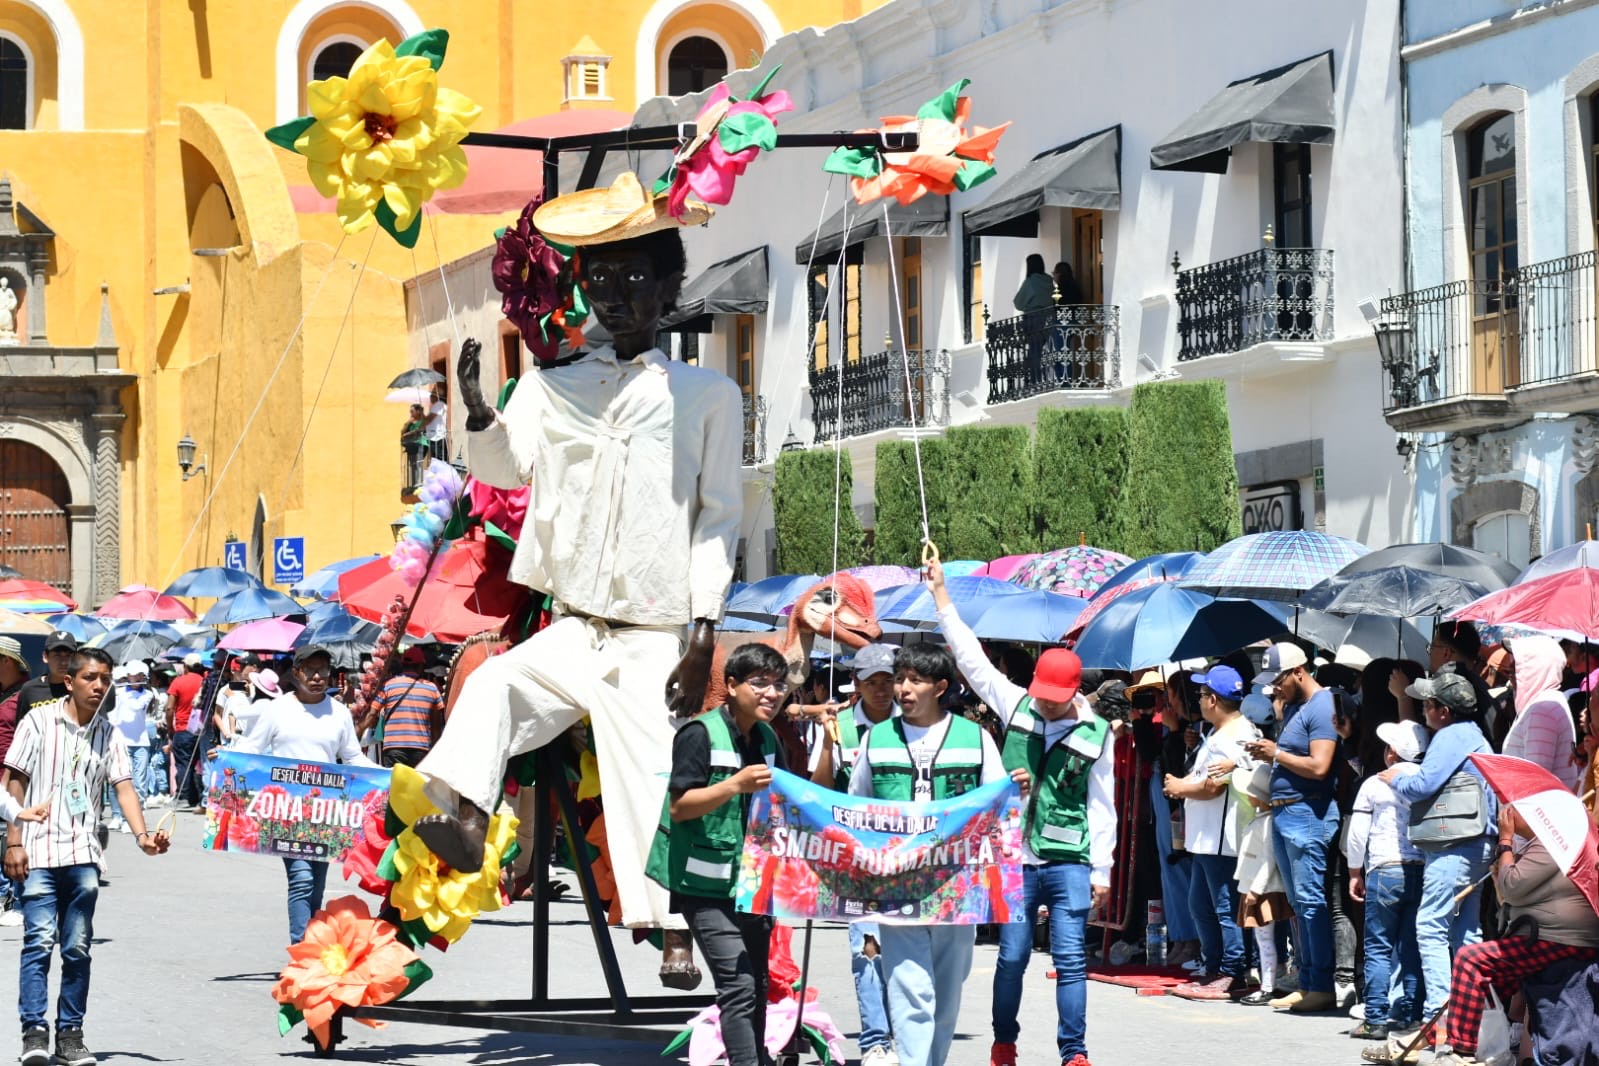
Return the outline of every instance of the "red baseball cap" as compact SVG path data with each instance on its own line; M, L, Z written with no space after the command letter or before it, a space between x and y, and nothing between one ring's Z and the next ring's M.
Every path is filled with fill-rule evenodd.
M1082 664L1078 655L1070 650L1059 648L1053 648L1043 652L1037 662L1032 682L1028 688L1028 694L1036 699L1043 699L1058 702L1068 702L1078 694L1081 682Z

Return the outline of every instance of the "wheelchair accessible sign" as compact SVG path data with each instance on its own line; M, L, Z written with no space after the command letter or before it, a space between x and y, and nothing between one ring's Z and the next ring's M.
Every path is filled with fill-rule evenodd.
M273 557L274 583L281 585L291 585L305 580L304 537L277 537L273 543Z

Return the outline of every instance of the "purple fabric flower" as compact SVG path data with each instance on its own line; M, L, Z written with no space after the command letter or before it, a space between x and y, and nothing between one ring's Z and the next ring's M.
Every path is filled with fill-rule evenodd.
M561 279L563 255L545 241L533 225L532 215L542 202L541 193L528 202L516 223L506 229L497 242L492 264L493 283L502 296L502 313L518 330L529 351L542 363L557 358L560 331L552 328L547 336L539 321L560 307L565 299Z

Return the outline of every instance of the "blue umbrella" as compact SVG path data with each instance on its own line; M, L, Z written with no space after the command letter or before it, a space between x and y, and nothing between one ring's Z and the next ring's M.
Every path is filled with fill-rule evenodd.
M329 564L309 574L301 581L290 588L290 594L297 597L330 600L335 599L338 594L338 578L340 574L370 562L379 556L375 554L343 560Z
M68 632L80 642L85 642L89 639L107 631L108 627L104 621L93 617L70 613L46 615L44 620L57 630Z
M366 646L367 650L375 646L383 630L382 626L346 614L341 617L326 616L319 620L312 621L294 642L296 647L312 644L352 643Z
M775 623L729 614L724 617L718 629L723 632L774 632L776 628Z
M243 589L221 597L201 619L204 624L212 625L244 622L259 619L305 613L305 608L288 595L260 586Z
M193 569L181 575L163 591L163 595L193 597L222 597L247 588L262 587L260 581L249 572L223 567L213 566Z
M1140 559L1124 567L1098 588L1091 600L1098 599L1118 587L1131 581L1145 579L1169 581L1183 577L1196 562L1204 557L1202 552L1175 552L1153 555Z
M1370 551L1360 543L1314 531L1292 530L1247 534L1221 545L1192 566L1178 584L1218 596L1294 602L1306 591Z
M1006 595L972 602L960 609L960 614L977 636L984 639L1021 641L1032 643L1058 643L1088 603L1080 598L1039 590L1027 592L1020 596Z
M183 639L184 633L164 621L126 620L89 640L88 645L104 650L119 662L137 659L154 659Z
M879 620L907 623L926 623L929 627L936 623L937 613L930 590L924 585L900 586L901 591L885 604L882 599L877 600ZM998 597L1011 597L1025 594L1030 591L1010 582L981 576L961 576L947 579L946 586L951 600L958 609L975 601Z
M822 580L821 575L777 575L749 584L728 599L726 609L727 613L760 621L774 621L785 608L789 607L809 588Z
M1258 604L1240 600L1219 600L1165 581L1121 596L1085 626L1074 647L1086 667L1131 671L1182 658L1223 654L1284 631L1283 621Z

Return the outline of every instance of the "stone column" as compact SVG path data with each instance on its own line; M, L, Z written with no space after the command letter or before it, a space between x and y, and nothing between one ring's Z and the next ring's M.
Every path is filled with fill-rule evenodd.
M93 486L94 492L92 601L97 604L112 596L121 586L120 555L120 431L126 416L120 411L101 411L90 415L93 431Z
M33 345L48 345L45 302L45 272L49 253L43 248L34 248L29 257L30 277L26 295L27 327L25 335L27 339L26 343ZM23 336L22 322L17 322L17 333Z
M95 508L93 504L72 503L64 507L68 519L71 566L71 595L85 611L102 601L95 599L93 578L95 550L94 541Z

